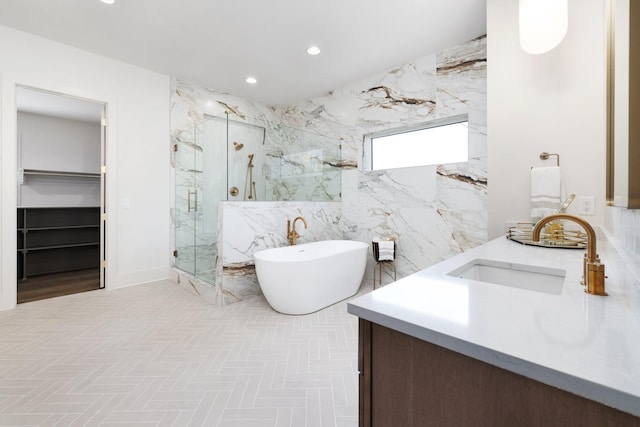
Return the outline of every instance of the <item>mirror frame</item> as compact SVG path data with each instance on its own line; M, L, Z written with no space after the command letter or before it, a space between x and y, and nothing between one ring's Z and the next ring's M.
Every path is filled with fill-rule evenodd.
M640 208L640 121L628 119L640 116L640 51L640 5L632 0L608 0L606 14L606 91L606 182L606 202L608 206L615 206L636 209ZM616 4L621 1L629 2L629 36L628 85L629 89L628 108L628 117L621 119L628 122L628 142L625 153L621 151L621 146L616 143L616 135L615 130L617 118L615 92L616 84L615 80L616 70ZM620 202L620 188L616 193L615 165L617 156L622 155L627 157L627 176L623 178L625 188L623 198L626 202Z

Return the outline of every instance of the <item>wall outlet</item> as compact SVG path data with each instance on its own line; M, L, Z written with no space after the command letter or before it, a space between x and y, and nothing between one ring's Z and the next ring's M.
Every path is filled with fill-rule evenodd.
M579 199L579 213L582 215L592 216L595 215L595 196L580 196Z

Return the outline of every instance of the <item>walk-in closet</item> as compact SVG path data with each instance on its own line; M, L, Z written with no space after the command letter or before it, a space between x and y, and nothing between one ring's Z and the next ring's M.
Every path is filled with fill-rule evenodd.
M104 254L103 199L104 190L103 157L104 147L103 104L28 88L19 87L17 91L17 155L18 159L17 200L17 302L21 303L98 289L104 286L103 267Z

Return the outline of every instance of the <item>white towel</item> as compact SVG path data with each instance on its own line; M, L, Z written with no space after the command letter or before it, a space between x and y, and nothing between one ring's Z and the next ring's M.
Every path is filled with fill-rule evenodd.
M394 260L394 241L378 241L378 261L389 260Z
M564 190L561 171L558 166L552 167L531 168L531 217L534 224L544 217L557 212L560 207L563 197Z

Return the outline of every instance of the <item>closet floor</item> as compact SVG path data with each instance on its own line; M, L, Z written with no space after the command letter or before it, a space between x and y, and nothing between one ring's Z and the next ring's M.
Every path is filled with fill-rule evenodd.
M26 280L19 280L17 291L17 302L21 303L34 301L51 298L83 292L100 289L100 270L95 268L76 271L36 276L31 277Z

